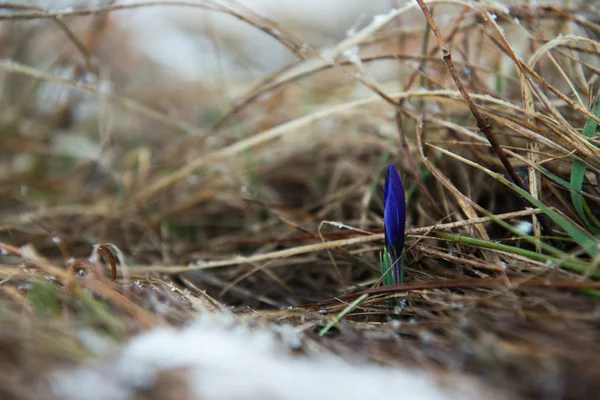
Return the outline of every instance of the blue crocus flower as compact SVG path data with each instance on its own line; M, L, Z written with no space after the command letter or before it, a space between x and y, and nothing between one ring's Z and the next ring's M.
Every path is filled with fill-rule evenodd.
M385 239L385 246L391 260L393 266L392 271L394 284L403 283L403 266L402 253L405 242L406 201L402 181L394 165L391 162L388 166L384 188L384 217Z

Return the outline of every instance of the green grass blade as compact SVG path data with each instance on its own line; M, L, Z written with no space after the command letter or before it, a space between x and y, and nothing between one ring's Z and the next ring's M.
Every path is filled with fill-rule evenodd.
M499 65L495 72L495 92L497 96L501 96L503 89L503 80L501 68Z
M568 234L572 238L591 256L596 256L598 252L598 242L589 237L587 233L583 231L577 226L573 224L561 215L547 206L539 200L535 198L528 192L522 189L502 176L498 175L497 179L514 190L536 207L539 208Z
M126 327L122 321L113 315L106 303L99 299L96 299L92 293L84 288L75 286L72 297L73 307L78 311L77 316L87 324L101 324L114 338L119 339L123 338L126 331Z
M31 280L31 288L27 293L27 298L33 305L40 314L51 315L56 316L60 314L61 307L60 304L61 301L59 297L60 295L59 291L56 285L43 279L38 279L36 278Z
M578 160L574 160L572 165L570 182L571 198L573 205L579 216L590 230L596 235L600 234L600 229L599 221L589 212L589 207L583 197L579 192L582 191L586 168L584 164ZM583 136L590 138L595 136L598 125L596 121L588 117L585 124L582 132ZM600 116L600 104L598 104L598 98L600 95L600 89L596 98L596 104L592 111L595 116ZM592 217L588 219L588 216Z
M565 187L563 188L568 188L570 187L570 183L557 175L551 172L546 168L540 165L538 166L534 166L534 169L535 168L551 180L552 180L559 185Z
M341 312L334 317L332 321L327 324L319 333L320 337L324 336L329 330L347 314L353 309L361 302L365 300L368 296L367 294L363 294L363 295L359 297L342 310Z
M525 257L539 261L560 265L564 268L581 273L586 273L590 271L590 265L583 261L574 259L568 260L562 260L549 255L504 244L477 238L468 237L449 233L441 232L436 234L437 237L454 242L465 244L477 247L501 251ZM600 278L600 271L595 271L590 275L596 278Z
M534 166L540 173L550 180L555 182L558 185L566 189L571 190L571 183L563 179L557 175L551 172L543 166L539 165L540 166ZM591 222L593 226L590 230L597 236L600 232L600 229L593 230L597 227L600 228L600 220L595 217L591 211L587 202L583 199L582 203L584 211ZM582 198L584 197L578 193L573 193ZM574 161L582 165L583 165L580 161Z
M598 253L598 240L577 226L533 196L527 191L521 188L507 179L502 175L492 171L461 156L436 146L432 146L449 156L459 160L469 165L481 170L517 193L537 208L541 209L543 213L547 215L552 221L560 227L590 256L595 257Z
M584 204L583 202L584 209L588 217L591 221L594 226L599 227L600 227L600 220L597 219L593 214L588 204L584 200Z
M380 253L380 270L382 278L382 282L383 286L388 286L393 284L392 265L392 258L387 249L384 249L383 253Z

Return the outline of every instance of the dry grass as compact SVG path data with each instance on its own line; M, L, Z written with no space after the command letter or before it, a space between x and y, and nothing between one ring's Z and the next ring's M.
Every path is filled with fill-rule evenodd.
M78 334L83 326L120 343L137 332L162 324L182 324L199 312L212 312L231 307L241 317L303 326L304 346L317 346L347 357L476 376L484 383L522 398L549 399L589 398L600 389L598 230L591 216L582 219L577 203L598 216L600 159L596 131L588 138L582 128L600 120L592 105L599 85L600 13L583 2L564 7L515 2L507 8L493 2L428 1L433 32L416 2L380 17L336 45L324 50L315 48L256 15L207 2L205 7L227 13L275 38L296 55L298 61L252 85L232 89L154 80L157 70L128 44L126 33L110 19L123 8L161 6L159 2L56 12L7 4L1 11L0 112L0 263L0 398L37 398L46 385L43 373L93 357ZM379 287L378 253L382 246L382 171L390 160L399 168L408 192L407 284ZM368 295L321 338L317 333L358 296ZM531 222L534 236L519 237L514 225ZM110 265L118 269L115 283L110 278ZM181 2L171 6L198 7Z

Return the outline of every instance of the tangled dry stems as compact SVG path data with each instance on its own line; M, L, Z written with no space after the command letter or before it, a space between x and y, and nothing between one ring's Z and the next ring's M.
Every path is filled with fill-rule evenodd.
M350 358L361 356L373 361L470 374L523 398L579 398L599 390L598 321L596 258L591 258L551 220L537 224L546 212L462 160L503 173L595 241L571 203L570 190L552 177L568 181L574 161L584 164L588 172L581 193L595 212L599 198L596 175L600 170L596 138L580 134L586 119L599 120L591 105L598 85L599 13L584 4L572 9L521 4L508 7L454 0L427 2L438 43L422 18L416 26L406 22L423 15L415 2L388 13L328 49L318 50L258 17L212 4L174 2L169 6L208 7L233 16L271 35L294 53L298 60L249 88L220 116L216 104L191 94L204 90L208 99L232 96L220 88L191 88L188 93L177 87L140 88L137 80L116 71L113 54L132 53L118 62L138 66L138 55L111 37L110 15L122 9L165 5L158 2L56 11L17 7L0 15L11 27L3 39L14 56L0 61L3 84L0 201L2 323L0 344L11 351L0 362L23 379L34 372L32 365L48 370L91 357L72 330L80 323L119 341L158 324L182 324L199 312L215 312L232 306L239 317L304 326L304 346L321 346ZM408 284L379 288L377 256L382 240L381 170L391 160L403 171L409 206ZM76 48L49 54L34 45L52 19L66 35L55 39L58 48ZM91 256L94 246L110 243L120 252L116 283L108 277L106 259ZM317 331L361 293L369 295L322 339ZM51 90L68 92L53 108L42 109L34 99L49 84ZM497 221L531 222L536 237L530 240L517 236ZM90 155L64 151L65 143L97 143L99 130L101 147ZM452 239L447 233L510 246L513 250ZM7 393L26 397L28 389L10 384L5 374ZM452 58L453 77L439 57L441 47ZM103 90L102 76L113 76L114 90ZM57 75L58 67L71 67L70 77ZM555 256L545 261L524 251ZM90 114L77 111L86 103L95 110ZM382 74L376 69L381 63L394 73ZM153 73L150 66L136 69L136 74ZM542 244L551 245L557 252L542 251ZM495 150L490 152L490 128ZM169 98L167 107L156 98Z

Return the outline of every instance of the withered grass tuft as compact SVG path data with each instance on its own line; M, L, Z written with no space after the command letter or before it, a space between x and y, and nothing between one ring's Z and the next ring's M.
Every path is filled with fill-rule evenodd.
M437 373L462 373L519 398L554 399L589 398L600 390L600 311L599 232L600 12L583 0L564 7L525 1L501 2L417 1L373 18L327 48L317 48L285 27L240 8L204 3L171 2L169 7L224 13L256 28L287 48L296 61L255 81L226 84L192 83L162 78L163 71L137 51L124 28L112 19L115 14L166 6L160 2L50 10L29 5L3 4L0 13L0 233L0 371L0 395L37 398L46 392L45 374L98 356L82 337L82 329L100 336L116 348L134 334L164 324L180 326L200 312L217 312L231 308L240 318L303 327L303 350L318 348L353 359L422 368ZM378 260L383 243L383 173L389 161L397 167L407 191L404 283L383 285Z

